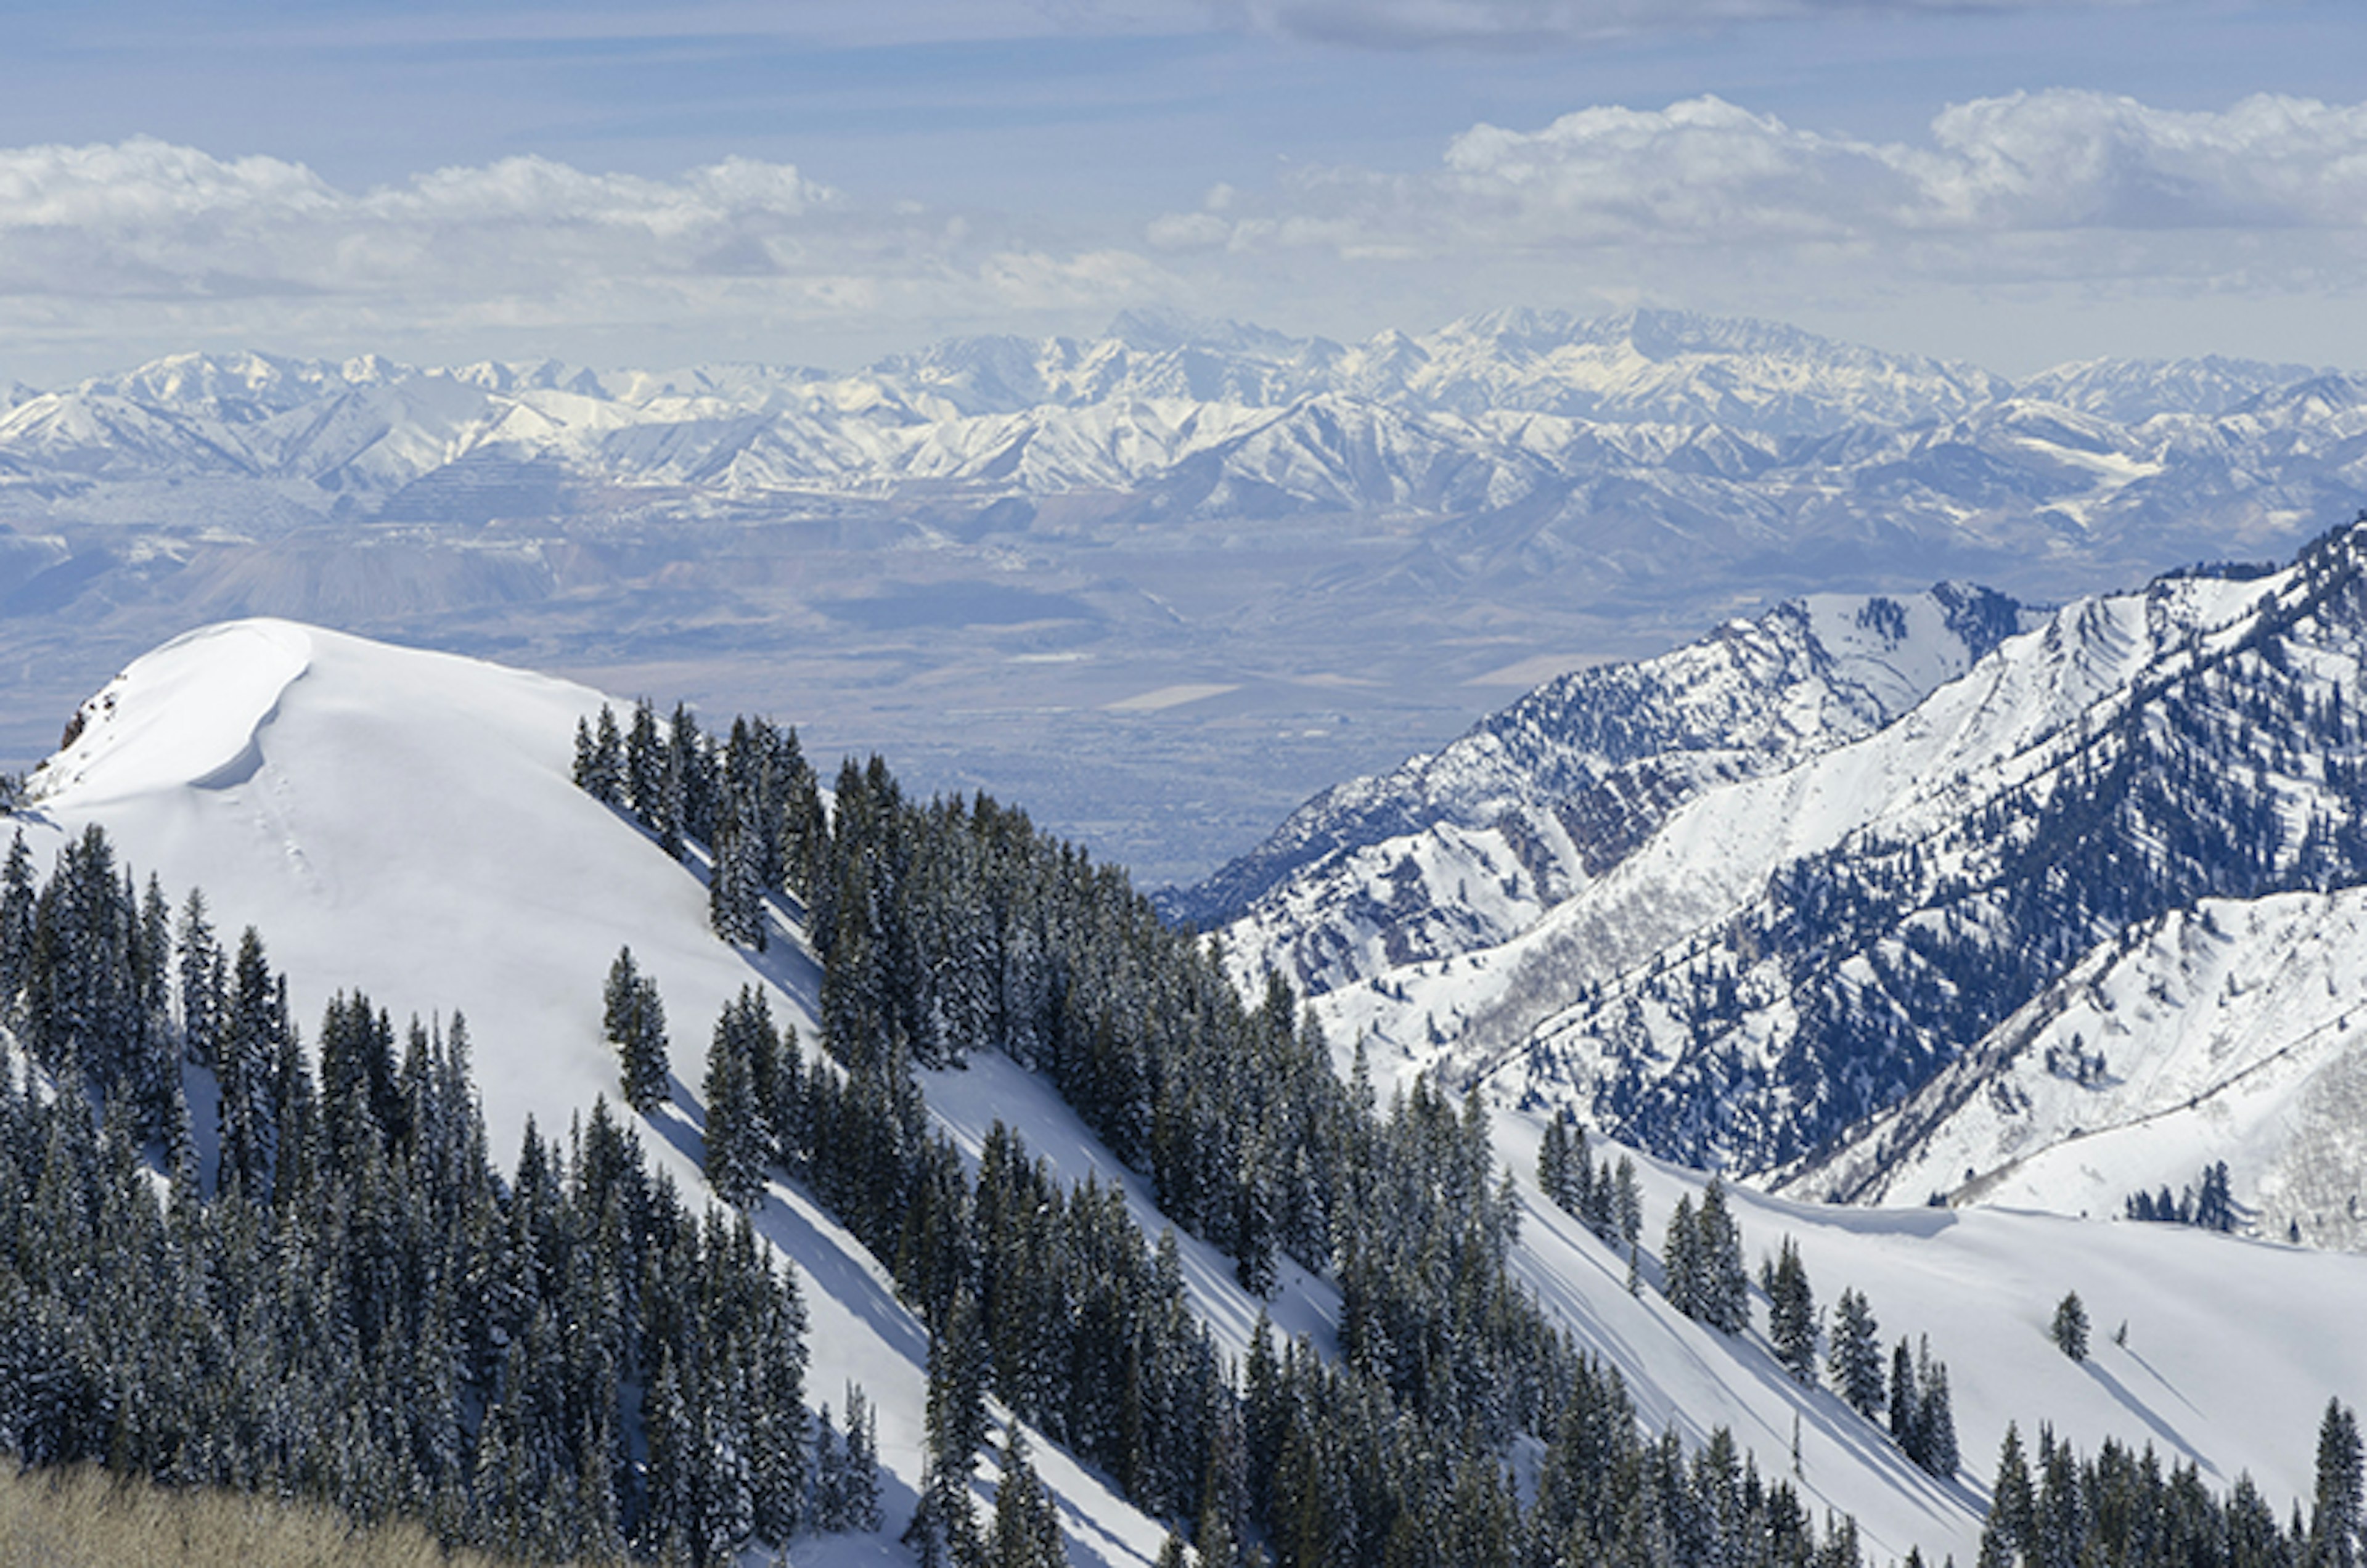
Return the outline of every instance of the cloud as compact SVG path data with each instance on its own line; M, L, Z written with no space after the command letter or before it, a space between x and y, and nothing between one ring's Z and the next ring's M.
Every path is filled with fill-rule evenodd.
M1227 23L1285 36L1368 47L1406 47L1438 44L1506 47L1549 41L1580 41L1766 20L1806 19L1818 17L2057 11L2067 7L2134 8L2165 0L1203 0L1209 11Z
M1452 139L1437 169L1412 175L1334 166L1297 172L1270 191L1157 220L1145 235L1154 249L1243 252L1316 247L1348 256L1455 256L1478 253L1582 254L1783 246L1963 253L1988 241L2037 252L2029 241L2138 235L2157 254L2178 234L2290 231L2367 236L2367 107L2272 96L2251 96L2221 112L2176 112L2096 92L2059 90L1979 100L1944 109L1923 143L1876 142L1805 130L1710 96L1658 108L1588 107L1526 132L1479 124Z
M148 138L112 145L0 148L0 323L33 334L234 336L268 343L319 342L324 333L465 334L472 329L666 332L697 354L722 354L752 332L814 325L855 337L900 322L900 336L1022 312L1104 311L1160 296L1166 278L1155 263L1108 248L1069 253L1012 225L905 207L866 208L789 164L732 157L667 178L595 173L537 156L440 169L362 191L339 189L302 164L268 157L225 158Z

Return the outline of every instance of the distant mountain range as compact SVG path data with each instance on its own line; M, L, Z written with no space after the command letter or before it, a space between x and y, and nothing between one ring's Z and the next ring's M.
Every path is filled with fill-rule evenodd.
M1353 347L1230 323L1129 313L1099 340L954 339L847 374L756 365L601 373L549 362L420 369L369 355L342 362L186 354L51 392L13 389L0 428L0 486L16 504L71 516L109 486L162 480L244 480L289 486L284 502L331 515L457 523L563 515L613 487L619 501L919 487L1041 496L1097 490L1136 492L1161 513L1194 516L1377 507L1482 514L1525 503L1584 510L1589 481L1649 471L1664 510L1729 484L1761 493L1750 520L1784 534L1827 512L1803 491L1808 475L1847 474L1920 516L2021 512L2058 533L2093 532L2096 511L2134 521L2166 478L2234 483L2313 457L2342 468L2340 412L2367 400L2359 383L2297 367L2226 360L2067 365L2018 385L1970 366L1878 353L1773 324L1643 310L1601 320L1515 310L1467 319L1419 338L1391 332Z
M1606 656L1636 656L1785 596L1837 590L1906 598L1938 580L1975 581L2044 604L2191 561L2279 555L2367 503L2367 382L2306 367L2236 361L2087 362L2012 382L1971 366L1876 352L1775 324L1645 310L1596 320L1512 310L1352 344L1156 313L1122 316L1098 339L957 338L847 373L753 365L606 373L549 362L420 369L369 355L338 363L188 354L54 390L11 389L0 416L0 675L12 674L0 761L40 756L72 702L139 650L197 622L264 613L512 659L632 686L650 670L699 671L691 696L730 706L792 683L827 744L893 750L923 778L1015 795L1153 879L1193 880L1317 788L1450 737L1500 688ZM944 724L946 712L1006 716L995 725Z

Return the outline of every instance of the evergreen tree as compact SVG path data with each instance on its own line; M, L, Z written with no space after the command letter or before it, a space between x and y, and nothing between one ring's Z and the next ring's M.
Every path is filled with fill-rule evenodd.
M1919 1337L1917 1365L1918 1405L1915 1420L1915 1449L1909 1453L1923 1469L1943 1479L1954 1477L1959 1466L1960 1459L1945 1365L1931 1355L1928 1337Z
M2355 1414L2337 1400L2329 1400L2319 1431L2316 1453L2315 1499L2309 1534L2310 1568L2357 1568L2361 1548L2362 1523L2367 1523L2367 1510L2362 1510L2362 1452L2361 1434Z
M2010 1568L2027 1559L2034 1545L2034 1502L2028 1468L2015 1426L2010 1422L2002 1442L1992 1489L1992 1501L1985 1521L1978 1550L1977 1568Z
M1008 1433L996 1503L994 1528L987 1561L996 1568L1067 1568L1068 1561L1055 1504L1035 1471L1025 1435L1014 1426Z
M178 1000L185 1056L191 1063L211 1068L215 1064L226 1006L223 962L200 890L193 887L185 899L178 934Z
M758 1089L755 1062L771 1060L779 1048L758 995L745 986L737 998L726 1005L712 1032L703 1091L706 1116L704 1173L719 1198L737 1208L745 1208L762 1194L764 1166L771 1144Z
M654 707L646 697L636 702L626 737L624 749L627 793L635 818L646 829L655 832L659 828L666 765L666 748L660 736Z
M1922 1408L1909 1342L1901 1337L1894 1351L1891 1363L1888 1427L1893 1440L1908 1458L1920 1461L1921 1450L1920 1422Z
M762 841L752 821L744 818L737 800L727 800L713 848L708 884L710 927L726 942L764 951L767 942L763 900L764 886L761 873Z
M624 746L613 709L604 702L595 719L588 728L579 720L574 782L596 799L614 808L628 805L628 773Z
M1878 1325L1864 1296L1854 1289L1845 1288L1838 1298L1828 1351L1828 1371L1835 1389L1846 1404L1870 1420L1878 1417L1884 1407L1886 1393Z
M828 1403L823 1404L816 1416L813 1463L813 1495L808 1515L816 1529L823 1533L845 1533L849 1529L846 1501L847 1448L840 1437Z
M1709 1325L1729 1335L1742 1333L1749 1325L1749 1285L1738 1227L1730 1213L1721 1179L1713 1176L1707 1183L1696 1219L1699 1280L1696 1316Z
M14 831L4 866L0 866L0 1024L17 1030L23 1026L22 995L29 979L37 899L36 881L31 859L21 829Z
M2088 1356L2090 1325L2087 1313L2077 1291L2067 1292L2055 1310L2049 1329L2050 1337L2059 1350L2073 1360L2084 1362Z
M877 1416L860 1387L849 1382L846 1398L846 1460L842 1488L843 1529L867 1532L880 1529L882 1521L878 1459Z
M1582 1212L1582 1186L1587 1157L1584 1132L1575 1126L1567 1110L1558 1111L1548 1121L1540 1145L1538 1178L1540 1188L1548 1200L1573 1215Z
M989 1372L989 1350L976 1299L965 1289L957 1294L943 1324L931 1335L926 1427L930 1461L966 1488L988 1433L986 1401Z
M259 933L250 925L243 933L232 975L228 1011L216 1064L220 1100L218 1186L259 1201L269 1196L275 1134L272 1089L280 1043L291 1034L283 1009L284 995L268 967Z
M653 980L640 972L628 947L623 947L613 963L604 989L604 1034L619 1056L622 1097L629 1107L646 1115L666 1103L671 1090L663 1008Z
M1681 1194L1670 1218L1663 1247L1663 1292L1672 1307L1690 1317L1699 1316L1702 1308L1704 1261L1701 1256L1699 1229L1690 1194Z
M1817 1378L1818 1318L1811 1287L1794 1239L1787 1235L1783 1239L1777 1262L1764 1269L1764 1285L1770 1299L1770 1338L1779 1360L1801 1384L1813 1386Z
M1615 1177L1616 1188L1615 1210L1619 1238L1634 1249L1641 1236L1643 1211L1640 1185L1632 1157L1623 1154L1618 1162Z
M580 716L575 728L573 758L570 779L578 788L589 791L592 780L595 743L589 721Z

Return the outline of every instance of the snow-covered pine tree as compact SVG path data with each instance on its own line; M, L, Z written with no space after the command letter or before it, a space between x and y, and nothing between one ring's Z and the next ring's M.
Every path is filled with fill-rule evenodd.
M571 781L578 788L590 792L594 771L595 742L589 720L579 716L574 733Z
M815 1530L830 1535L847 1531L845 1503L847 1450L838 1432L830 1404L824 1402L815 1418L812 1465L813 1484L807 1516Z
M1699 1315L1703 1289L1699 1231L1690 1194L1681 1194L1670 1216L1666 1232L1662 1255L1664 1295L1672 1306L1689 1317Z
M764 951L767 942L763 901L764 890L760 862L763 844L737 798L727 796L713 845L708 886L710 928L726 942Z
M2320 1426L2316 1452L2314 1505L2309 1529L2311 1568L2359 1568L2362 1544L2362 1529L2367 1526L2367 1485L2363 1485L2361 1437L2355 1413L2331 1398Z
M627 945L612 964L604 990L604 1035L619 1056L622 1099L634 1110L647 1115L667 1102L670 1077L663 1010L654 981L640 971Z
M16 1030L22 1028L21 998L29 972L37 894L33 864L21 829L14 832L4 867L0 865L0 1023Z
M1882 1330L1863 1292L1845 1288L1832 1307L1832 1339L1825 1349L1825 1367L1844 1404L1871 1422L1882 1416Z
M593 728L592 743L582 786L595 798L614 808L626 805L627 775L623 743L613 709L604 702Z
M1888 1425L1891 1438L1909 1459L1920 1462L1920 1421L1922 1408L1909 1342L1902 1336L1896 1347L1891 1360Z
M1727 1335L1742 1333L1749 1325L1749 1280L1738 1227L1727 1202L1722 1180L1714 1175L1706 1184L1697 1219L1700 1280L1698 1318Z
M1014 1423L1006 1438L988 1561L996 1568L1067 1568L1068 1562L1056 1506L1035 1469L1025 1435Z
M720 768L715 751L687 705L678 702L670 723L669 744L683 791L681 833L692 841L712 844L719 825L719 812L721 792Z
M881 1528L882 1520L878 1469L877 1415L859 1384L848 1383L846 1398L846 1462L842 1492L844 1529L852 1531L875 1531Z
M1818 1319L1812 1289L1794 1239L1788 1235L1783 1238L1777 1260L1764 1269L1764 1285L1770 1299L1770 1338L1779 1361L1804 1385L1814 1386L1818 1371Z
M2016 1427L2010 1422L2001 1444L1991 1492L1991 1501L1980 1539L1976 1568L2013 1568L2034 1551L2034 1500L2029 1471Z
M2049 1335L2057 1348L2074 1361L2085 1361L2089 1352L2090 1322L2084 1306L2076 1290L2067 1293L2056 1305L2050 1324Z
M1640 1186L1632 1156L1622 1154L1616 1168L1615 1213L1619 1238L1633 1250L1639 1241L1642 1230L1643 1208Z
M778 1046L752 988L744 987L737 998L726 1004L712 1032L702 1092L706 1115L704 1134L704 1174L719 1198L736 1208L746 1208L762 1194L764 1165L772 1145L759 1094L753 1060L759 1053L769 1058Z
M1917 1368L1919 1406L1916 1421L1917 1451L1911 1456L1928 1472L1942 1479L1954 1477L1960 1464L1960 1455L1953 1416L1946 1365L1931 1354L1928 1337L1919 1336Z
M1540 1143L1537 1174L1540 1190L1548 1200L1573 1214L1577 1212L1571 1171L1573 1154L1569 1115L1566 1110L1557 1112L1547 1122Z
M178 1009L186 1060L211 1068L218 1049L225 1003L221 953L200 889L191 888L184 902L177 937L178 966Z
M280 1042L291 1032L280 1004L285 993L275 984L258 932L252 925L243 931L232 976L227 1018L216 1066L220 1094L220 1148L217 1183L259 1201L269 1195L273 1150L276 1143L271 1088Z
M635 817L644 828L655 832L659 828L666 768L666 747L661 737L653 705L646 697L637 701L625 740L624 755L628 802Z

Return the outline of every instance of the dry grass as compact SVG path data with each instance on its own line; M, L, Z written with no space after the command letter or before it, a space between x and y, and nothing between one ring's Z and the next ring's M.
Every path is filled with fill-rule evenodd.
M446 1554L428 1533L407 1522L357 1533L342 1516L323 1508L219 1491L181 1492L113 1476L95 1468L15 1473L13 1464L0 1458L0 1568L126 1568L130 1565L185 1565L188 1568L497 1568L494 1560L470 1551Z

